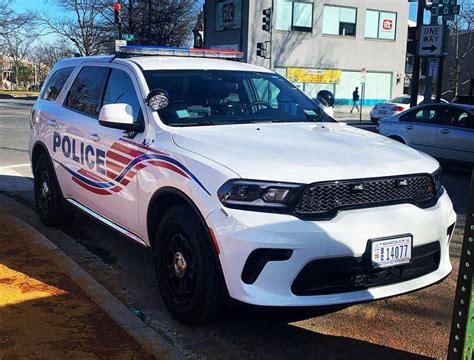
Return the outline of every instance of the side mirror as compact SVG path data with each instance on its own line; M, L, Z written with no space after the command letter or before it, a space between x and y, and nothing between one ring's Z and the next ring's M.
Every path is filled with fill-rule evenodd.
M157 111L166 108L169 104L169 95L165 90L161 89L155 89L149 93L146 99L146 103L155 111Z
M105 127L120 129L127 131L140 132L144 130L143 127L144 127L142 123L134 123L133 115L133 111L132 107L128 104L122 103L118 103L114 104L109 104L103 105L100 111L99 116L99 124Z

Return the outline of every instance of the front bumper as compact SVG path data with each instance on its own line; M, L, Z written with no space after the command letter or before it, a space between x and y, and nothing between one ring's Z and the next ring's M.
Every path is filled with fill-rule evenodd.
M224 276L229 293L232 298L251 304L269 306L322 306L358 302L393 296L425 287L439 281L448 275L452 269L449 257L449 237L446 230L457 220L451 201L445 190L435 206L425 210L409 204L341 211L334 219L327 221L305 221L290 215L263 213L230 209L217 209L208 216L207 221L214 231L221 251L219 256ZM440 252L438 268L425 275L404 281L378 286L374 286L363 290L317 295L295 295L292 290L292 286L298 275L306 265L315 260L349 257L361 257L366 250L368 239L407 234L413 234L413 247L439 242ZM244 266L250 254L257 249L291 249L292 253L288 260L267 262L253 283L246 283L241 279Z

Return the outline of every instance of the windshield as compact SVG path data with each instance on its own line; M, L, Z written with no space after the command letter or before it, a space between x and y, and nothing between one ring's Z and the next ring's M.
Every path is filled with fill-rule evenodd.
M398 97L393 99L392 99L388 101L389 103L406 104L410 104L410 97Z
M172 126L182 126L215 125L260 122L331 122L335 121L328 116L309 98L283 77L273 73L248 72L244 71L166 70L150 70L143 71L150 90L160 89L165 90L169 97L169 105L165 108L158 111L161 119L166 124Z

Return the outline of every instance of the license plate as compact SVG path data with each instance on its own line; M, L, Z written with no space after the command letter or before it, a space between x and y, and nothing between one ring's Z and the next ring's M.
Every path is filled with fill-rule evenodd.
M381 240L372 240L371 254L372 266L375 268L384 268L408 263L411 261L412 241L412 237L407 235L399 237Z
M381 114L385 114L388 112L385 110L379 110L379 113Z

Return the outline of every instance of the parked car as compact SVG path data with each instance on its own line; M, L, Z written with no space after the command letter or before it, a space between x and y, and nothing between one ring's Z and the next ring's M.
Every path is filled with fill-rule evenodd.
M373 123L377 124L380 119L398 114L410 108L410 103L411 99L410 95L405 95L380 103L376 104L370 113L370 118ZM424 104L424 96L419 95L417 101L417 105L421 105ZM449 103L445 100L441 99L441 103ZM435 100L434 96L431 100Z
M120 48L119 55L64 59L54 66L32 111L29 147L34 179L35 206L40 219L47 225L65 225L73 220L74 212L80 211L153 251L160 293L170 312L181 321L194 324L211 320L223 310L227 296L252 305L292 307L323 306L356 303L398 295L428 286L444 279L452 270L449 254L449 244L456 219L451 200L442 185L439 163L431 157L376 134L337 123L323 112L312 100L287 80L269 69L237 61L244 54L236 51L128 46Z
M415 107L403 113L387 118L381 119L379 127L380 134L387 136L440 159L453 160L474 163L474 106L470 105L450 104L428 104Z

